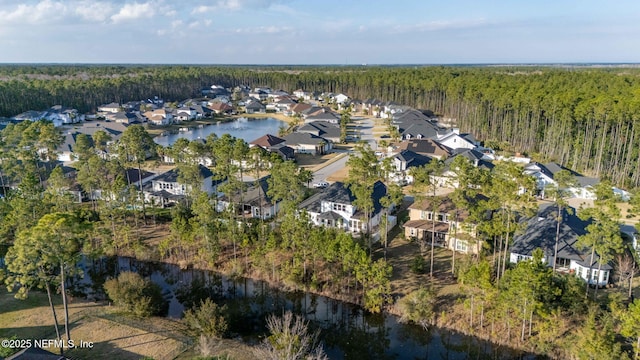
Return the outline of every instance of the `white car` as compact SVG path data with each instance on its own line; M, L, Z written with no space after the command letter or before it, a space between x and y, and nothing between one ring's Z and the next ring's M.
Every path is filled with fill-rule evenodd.
M321 181L313 184L313 188L325 188L329 186L329 184L325 181Z

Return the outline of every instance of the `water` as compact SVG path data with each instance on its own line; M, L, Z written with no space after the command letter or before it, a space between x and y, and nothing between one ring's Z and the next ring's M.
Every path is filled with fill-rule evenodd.
M85 293L101 289L106 277L115 275L121 271L134 271L148 277L162 288L168 303L168 317L181 318L185 308L203 298L209 297L228 306L229 331L241 335L249 343L256 343L265 333L265 317L269 314L281 314L287 310L305 316L314 330L319 329L324 348L331 359L471 359L534 359L534 355L524 355L520 352L446 330L434 328L426 331L417 326L399 323L396 317L382 314L374 315L366 313L359 307L321 296L300 292L285 292L269 287L265 282L246 279L233 280L213 272L197 270L181 270L176 266L168 264L144 262L129 258L109 258L84 263L85 277L76 284L76 289L84 288Z
M199 138L205 139L209 134L214 133L220 136L227 133L237 138L241 138L248 142L252 141L266 134L270 134L277 135L280 127L286 127L287 123L283 121L272 118L257 118L249 120L246 118L239 118L231 122L207 125L201 128L194 128L184 132L173 133L165 136L158 136L153 140L158 144L164 146L168 146L172 144L179 138L185 138L192 140Z

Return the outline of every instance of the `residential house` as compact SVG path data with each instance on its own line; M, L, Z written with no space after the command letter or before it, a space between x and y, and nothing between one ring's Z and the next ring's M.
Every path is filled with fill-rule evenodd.
M604 286L608 284L613 266L607 263L599 264L599 257L596 251L592 262L591 255L591 249L579 247L577 243L580 236L587 234L586 228L591 222L582 220L577 216L574 208L570 213L565 209L561 212L562 220L560 225L557 256L554 260L556 243L558 208L552 204L545 204L540 207L536 216L523 220L524 232L514 235L513 244L510 250L510 262L515 263L527 259L531 259L534 249L541 248L544 254L544 261L551 267L555 261L557 270L574 274L593 285ZM597 267L601 267L599 272Z
M119 103L113 102L108 104L98 106L97 110L99 114L100 113L116 113L124 110L122 106Z
M460 134L459 128L454 128L448 131L437 135L436 140L442 145L454 150L459 149L476 149L480 144L473 136L472 134L466 133Z
M332 142L316 135L307 133L295 132L283 137L283 138L288 146L294 149L295 153L317 155L321 155L329 152L332 148Z
M453 201L448 196L439 196L434 199L427 199L423 201L415 202L409 207L409 218L411 219L404 224L405 234L406 238L413 238L431 243L432 237L435 246L443 247L460 252L465 253L478 254L482 246L482 241L477 238L477 226L469 221L469 211L457 208ZM482 201L487 199L479 194L474 201Z
M234 109L233 108L230 104L222 102L214 102L208 107L216 114L230 114L232 113Z
M268 92L263 89L257 88L250 92L249 93L249 97L262 101L266 100L268 98L269 92Z
M332 227L355 233L359 233L368 231L372 234L374 239L379 237L378 231L383 211L383 207L380 203L380 199L386 195L387 190L385 185L378 180L374 185L372 195L373 209L369 215L369 220L368 222L363 210L358 208L354 203L356 198L352 191L343 182L335 182L323 191L315 194L305 200L299 205L299 209L303 209L307 211L313 224L319 226ZM395 223L397 219L393 216L388 216L390 225L389 230Z
M457 150L453 151L452 155L444 161L445 165L444 170L440 176L432 176L433 180L441 187L450 188L458 188L459 184L456 178L457 177L455 169L450 168L457 157L463 157L467 159L472 166L490 171L494 169L494 165L491 161L487 160L485 154L479 152L479 151L461 148Z
M312 108L313 107L311 104L303 103L297 103L291 107L291 111L292 115L298 115L302 116L304 112Z
M159 126L163 126L172 124L172 113L166 109L162 108L151 111L146 111L143 115L148 121L154 125Z
M341 130L339 126L333 123L325 121L313 121L305 124L299 127L295 132L302 133L307 133L315 135L321 137L334 143L339 143L341 135Z
M341 94L334 95L332 98L333 101L337 104L342 104L346 102L350 99L347 95L340 93Z
M393 164L395 172L392 174L391 178L399 184L404 185L413 183L413 176L408 172L412 168L422 166L428 164L431 160L431 158L427 156L419 154L409 150L403 150L393 157Z
M279 137L270 134L266 134L266 135L254 140L249 143L249 147L258 146L269 152L278 154L284 160L293 160L295 157L295 151L292 147L287 146L285 140Z
M305 122L313 122L322 121L327 122L333 124L339 124L342 116L332 111L328 111L326 108L322 108L322 111L316 112L312 114L308 114L305 118Z
M190 186L179 182L178 168L175 168L157 176L151 180L151 186L148 186L145 192L145 197L146 201L155 203L163 206L180 201L191 191ZM201 190L208 194L218 194L218 187L223 181L214 178L214 173L208 168L199 164L199 174L202 180Z
M253 182L246 184L249 186L242 193L236 192L233 196L229 197L225 195L221 196L217 203L217 211L221 212L227 210L232 205L236 207L239 214L246 217L268 219L276 215L280 209L280 203L273 200L268 194L269 187L268 182L269 176L260 179L257 183Z
M266 113L266 106L259 101L250 101L252 102L246 104L245 107L245 111L247 114L262 113Z
M292 92L293 96L294 96L300 99L300 98L304 98L306 94L308 94L309 93L301 89L298 89Z
M406 140L392 146L387 151L391 153L408 150L418 154L441 160L444 160L451 155L451 150L443 146L437 142L431 139L414 139L410 140Z
M55 105L47 110L41 111L36 111L30 110L14 116L12 119L18 121L33 121L46 120L50 121L57 127L68 124L78 123L84 121L85 117L84 115L78 113L76 109L67 108L60 105Z
M133 124L140 123L146 120L146 119L142 117L139 113L127 112L120 111L115 113L110 113L106 118L117 123L127 124L128 125Z
M110 144L116 142L121 136L128 126L127 124L102 121L96 121L92 122L86 122L74 125L62 133L64 137L62 144L57 148L58 158L59 161L74 161L75 159L74 150L78 134L85 134L89 136L89 140L92 141L92 136L98 131L103 131L112 138ZM106 157L108 153L103 153L102 156Z
M555 174L563 170L568 171L574 178L577 184L566 190L570 193L573 198L595 200L596 198L594 186L599 183L599 179L596 178L586 177L580 174L553 162L548 163L543 165L539 163L534 162L525 166L524 174L533 176L536 180L536 186L540 196L543 198L545 197L545 189L551 185L557 186L557 182L554 180Z

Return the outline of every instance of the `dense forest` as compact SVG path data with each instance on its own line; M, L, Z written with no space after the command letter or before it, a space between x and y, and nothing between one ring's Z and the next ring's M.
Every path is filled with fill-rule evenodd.
M316 91L343 92L354 98L375 98L430 110L440 115L457 119L458 125L463 131L471 132L483 141L491 140L503 150L528 153L539 160L553 160L587 175L609 178L616 184L630 188L640 185L640 153L636 145L640 140L640 78L640 70L624 68L595 69L586 68L497 67L269 67L154 66L7 66L0 68L0 116L11 116L30 109L36 110L59 104L76 108L83 112L93 110L100 104L115 101L121 102L158 96L170 100L178 100L199 95L199 90L212 84L266 86L292 91L298 88Z

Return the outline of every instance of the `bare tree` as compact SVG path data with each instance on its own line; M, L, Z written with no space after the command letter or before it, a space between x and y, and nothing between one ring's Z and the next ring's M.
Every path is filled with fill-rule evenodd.
M301 316L295 315L288 311L281 318L271 314L267 319L267 327L271 335L265 339L254 351L255 355L260 359L279 360L321 360L328 359L321 345L318 344L318 338L319 332L309 333L308 324Z

